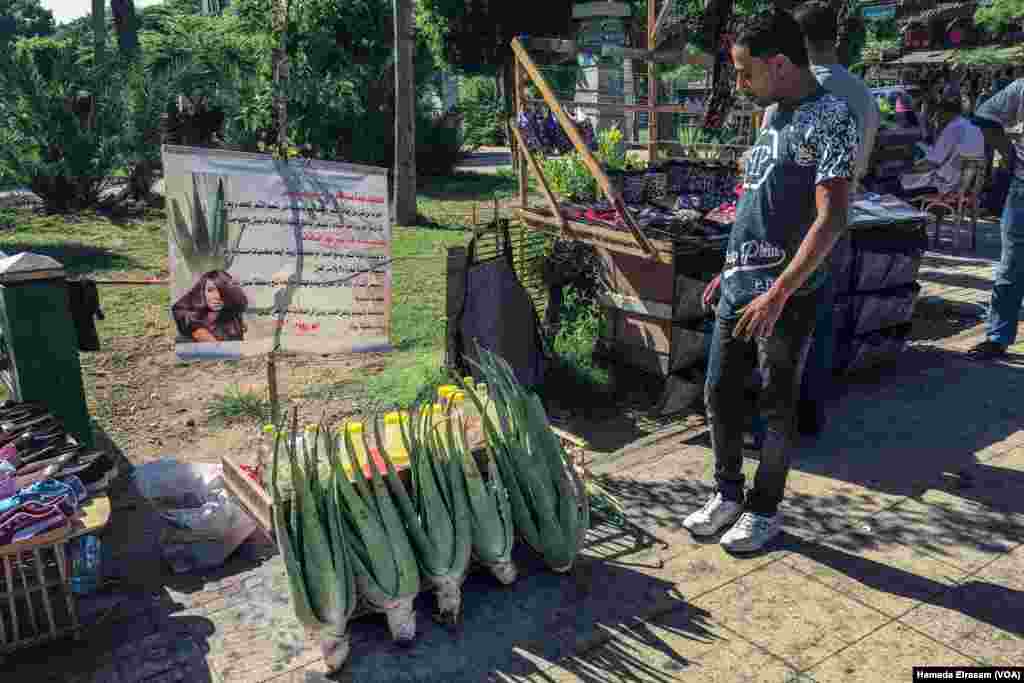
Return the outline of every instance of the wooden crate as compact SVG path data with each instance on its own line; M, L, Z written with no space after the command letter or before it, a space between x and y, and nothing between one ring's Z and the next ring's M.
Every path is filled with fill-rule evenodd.
M70 635L78 638L79 628L75 599L71 589L68 551L69 527L62 527L25 542L0 547L0 654L54 640Z

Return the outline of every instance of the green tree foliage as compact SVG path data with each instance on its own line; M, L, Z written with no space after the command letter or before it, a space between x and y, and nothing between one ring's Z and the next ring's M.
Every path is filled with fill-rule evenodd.
M0 52L0 89L5 95L0 101L0 162L19 184L25 184L41 197L50 211L65 211L90 206L96 202L108 178L122 159L121 141L125 117L120 68L114 61L94 66L83 60L80 51L67 41L50 38L21 39L13 51Z
M0 0L0 47L20 38L29 37L40 37L52 35L56 29L52 11L43 8L39 0Z
M980 7L975 14L975 22L980 26L991 31L1002 31L1019 25L1024 18L1024 0L994 0L986 6Z
M498 94L497 82L490 76L471 76L460 81L459 96L459 108L463 115L464 145L472 149L485 145L498 145L505 143L505 128L502 123L503 107Z

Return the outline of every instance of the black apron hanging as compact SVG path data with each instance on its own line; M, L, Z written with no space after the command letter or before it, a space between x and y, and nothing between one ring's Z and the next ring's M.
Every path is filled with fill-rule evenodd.
M69 309L77 332L79 351L99 351L100 347L98 335L95 324L95 318L103 320L104 315L100 306L98 291L95 281L87 278L70 278L66 280L69 303Z
M455 345L458 363L477 380L481 379L479 369L463 359L478 361L474 339L484 348L500 356L511 366L519 383L525 387L537 387L544 381L545 359L539 322L530 296L518 279L515 271L507 220L502 219L500 228L504 241L504 253L481 263L475 263L477 235L472 238L467 248L467 260L465 300L457 321Z

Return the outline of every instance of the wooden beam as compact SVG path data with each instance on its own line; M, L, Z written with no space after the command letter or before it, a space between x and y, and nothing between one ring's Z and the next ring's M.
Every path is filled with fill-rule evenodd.
M656 250L639 228L629 213L621 196L612 189L609 179L581 137L575 125L565 112L561 104L519 40L515 37L511 42L512 49L522 64L526 72L540 91L546 102L580 155L585 165L597 181L607 199L620 214L642 250L652 258L656 258Z
M554 215L558 217L563 235L566 233L568 226L565 218L562 214L558 202L551 191L541 168L531 151L526 146L526 142L514 121L511 129L518 145L523 151L523 156L536 176L539 182L543 193Z
M667 20L669 8L673 5L674 0L663 0L663 4L652 29L651 30L651 39L648 47L653 50L657 44L657 37Z
M607 250L655 260L660 263L672 264L674 256L673 252L674 246L670 241L650 240L657 251L653 257L636 246L635 242L628 233L592 224L566 219L573 238ZM553 233L560 228L560 222L540 209L531 208L518 210L519 217L528 225L534 228Z
M513 133L517 131L519 115L523 114L526 97L522 67L517 57L514 61L514 70L513 79L515 110L515 119L512 124ZM517 169L517 174L519 186L519 192L520 206L525 209L528 205L528 182L529 176L524 161L530 152L524 147L517 143L516 150L518 158Z
M657 163L658 115L654 108L658 103L658 90L657 67L655 63L648 61L648 135L649 139L648 148L648 164ZM655 9L655 4L653 0L647 0L648 15L647 20L647 48L650 53L655 48L654 33L656 20Z
M580 19L594 17L616 17L623 18L631 16L632 12L632 8L629 4L622 2L586 2L573 5L572 14L573 19Z
M617 57L637 59L662 63L684 63L704 67L713 66L713 59L709 56L702 53L693 53L683 50L650 50L646 49L615 46L603 46L601 52L604 57Z

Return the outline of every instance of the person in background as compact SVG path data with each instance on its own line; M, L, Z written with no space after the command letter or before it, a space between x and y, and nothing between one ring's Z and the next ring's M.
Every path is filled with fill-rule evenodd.
M747 160L723 271L705 288L704 301L709 302L720 292L708 366L705 399L715 462L716 491L700 509L686 517L682 524L696 536L710 536L730 526L719 542L727 550L737 552L757 551L782 531L778 507L785 493L801 378L820 303L820 289L829 253L847 228L850 186L855 175L856 157L860 141L857 123L846 102L822 89L811 70L800 26L790 14L777 10L757 16L741 31L730 51L737 74L736 91L748 93L759 106L779 105L767 129L760 133ZM758 364L762 379L759 408L768 425L753 488L745 493L743 467L743 431L749 417L743 399L747 384Z
M838 29L836 11L825 2L811 1L797 7L793 14L803 33L812 72L818 82L826 91L845 100L857 123L860 139L857 151L853 192L859 191L861 183L867 173L881 118L877 100L864 82L840 64L835 48ZM825 401L830 391L833 369L833 345L834 289L829 269L825 267L821 293L821 302L816 322L814 339L802 382L797 424L798 432L808 436L819 435L826 420ZM763 423L755 419L754 430L754 445L759 446L763 439ZM762 130L767 128L778 107L772 104L765 112Z
M1018 137L1012 142L1007 134L1008 130L1024 122L1024 78L1013 82L988 100L976 113L974 121L981 128L988 144L1010 162L1011 181L1001 220L1001 258L996 268L986 327L986 339L968 351L968 356L979 361L1003 357L1007 348L1015 342L1021 305L1024 294L1024 138Z
M938 108L935 128L942 131L937 140L923 159L916 163L912 171L901 176L900 181L906 197L925 194L954 192L958 189L961 178L963 157L985 158L985 142L981 131L966 117L961 114L961 103L959 99L943 101Z

